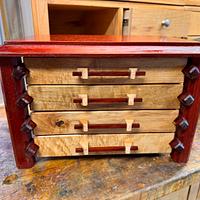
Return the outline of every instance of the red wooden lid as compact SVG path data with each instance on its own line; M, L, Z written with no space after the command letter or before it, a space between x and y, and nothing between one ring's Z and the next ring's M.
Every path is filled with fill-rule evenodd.
M110 44L115 45L168 45L199 45L200 43L196 41L186 40L187 39L173 38L166 37L148 36L116 36L94 35L52 35L50 36L46 36L32 37L24 39L16 40L9 40L5 41L5 44L77 44L86 45L84 44L96 45L101 44L101 45L105 44L106 45Z
M30 38L18 40L13 40L5 41L4 45L0 47L0 57L14 57L18 56L35 57L103 57L147 57L151 56L158 57L171 57L175 56L184 57L192 56L199 57L200 55L200 43L196 41L191 41L183 39L161 37L127 36L114 36L70 35L53 35L51 36L42 36L38 38Z

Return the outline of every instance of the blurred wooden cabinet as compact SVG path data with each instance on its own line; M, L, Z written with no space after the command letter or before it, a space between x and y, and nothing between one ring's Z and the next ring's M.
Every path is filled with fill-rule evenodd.
M35 35L62 34L76 34L111 35L122 35L123 13L123 8L120 3L115 6L115 2L112 3L108 1L86 1L54 0L32 0L33 22L34 20Z
M76 34L111 35L150 35L159 36L182 37L196 37L200 36L200 2L197 0L170 0L166 1L162 0L124 0L120 1L94 0L32 0L32 9L35 34L37 36L53 34Z

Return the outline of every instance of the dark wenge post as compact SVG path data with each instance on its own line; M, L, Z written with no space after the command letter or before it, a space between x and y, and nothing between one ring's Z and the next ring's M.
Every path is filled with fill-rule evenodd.
M200 108L200 59L198 58L194 58L190 60L189 60L188 64L183 71L185 75L184 87L183 91L182 96L184 96L184 100L182 101L179 116L176 121L178 121L179 125L177 123L177 127L174 140L169 144L172 146L172 151L171 156L173 160L180 163L184 163L188 161L194 137L196 130L196 125L197 125Z
M1 81L4 98L5 105L7 116L9 127L12 143L15 157L17 168L28 168L32 167L35 163L35 156L38 149L38 146L34 144L33 140L31 136L31 131L24 131L23 127L26 125L23 123L29 119L27 105L20 102L24 99L20 99L23 95L25 91L24 76L26 72L26 69L20 59L21 58L0 58L1 77ZM26 103L28 102L25 100Z

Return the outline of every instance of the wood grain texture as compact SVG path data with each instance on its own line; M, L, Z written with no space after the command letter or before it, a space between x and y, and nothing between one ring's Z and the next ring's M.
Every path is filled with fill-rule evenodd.
M1 19L1 23L3 27L2 27L1 31L3 31L4 37L6 37L1 39L0 38L1 44L2 46L3 41L1 41L5 39L5 38L8 39L10 38L9 28L8 19L6 18L7 14L6 10L7 11L5 4L5 1L1 0L3 1L0 1L0 5Z
M49 11L49 16L50 34L75 34L96 35L122 35L123 8L115 8L88 6L54 6L50 4L48 9Z
M118 134L113 134L105 135L107 134L95 135L89 135L81 136L83 135L65 136L36 136L34 139L35 143L40 147L39 151L38 156L43 157L61 156L80 155L84 155L81 153L76 153L75 150L77 148L81 148L87 146L95 147L114 146L125 146L125 142L128 141L134 146L138 146L139 149L135 153L170 153L170 148L169 144L170 140L174 137L174 133L165 133L167 134L158 133L148 134L124 134L126 135ZM116 152L110 152L107 154L116 154ZM117 154L123 154L126 152L117 152ZM92 154L99 154L97 153L89 153Z
M189 37L190 36L199 36L200 34L200 9L198 12L192 11L187 11L189 12L190 20L188 32Z
M49 22L48 9L48 5L47 0L31 0L32 6L32 12L34 28L35 36L45 35L49 35L50 34L49 27Z
M16 45L14 46L10 45L0 46L0 57L14 57L18 56L31 57L71 57L69 58L76 57L105 57L114 58L118 57L122 58L127 57L155 57L181 57L185 58L189 56L192 57L198 57L199 55L200 47L194 44L195 45L187 46L177 46L176 44L173 46L154 46L153 44L148 46L125 46L107 45L109 46L101 45L61 45Z
M186 1L186 5L190 5L191 7L191 5L195 6L199 6L200 4L199 0L186 0L185 3Z
M175 127L173 123L174 119L178 116L178 110L165 110L159 111L161 110L155 111L149 111L115 111L109 112L105 111L91 112L33 112L31 115L32 120L38 125L34 130L34 134L37 135L72 134L82 134L105 133L127 133L126 128L122 129L92 129L85 133L82 130L74 129L74 124L82 124L82 121L86 121L90 124L126 124L126 120L133 120L133 123L139 123L141 128L134 128L128 133L139 132L175 132ZM60 127L55 123L60 121L64 121Z
M199 200L200 198L200 186L199 189L197 193L197 197L196 195L197 200Z
M79 5L84 6L89 6L106 7L113 7L117 8L130 6L130 3L128 2L113 1L105 0L107 1L97 0L93 1L89 0L73 0L75 1L67 0L47 0L48 2L48 4L55 6L81 6ZM40 0L36 0L38 1Z
M50 4L59 5L83 5L90 6L94 5L99 6L119 7L130 7L132 4L137 3L149 3L167 4L180 5L184 5L185 3L185 1L179 0L166 0L168 1L162 0L134 0L131 2L132 0L128 0L128 2L124 0L120 1L113 1L105 0L107 1L96 0L90 1L92 0L76 0L72 1L68 0L48 0L49 5ZM192 1L194 0L190 0Z
M139 5L134 5L130 14L131 18L131 25L130 23L131 29L130 34L133 35L154 35L161 36L182 37L186 37L187 35L189 22L189 18L187 14L187 10L186 12L183 7L154 5L142 4L137 4ZM166 19L169 19L171 23L169 27L163 27L162 25L162 21Z
M68 45L106 45L113 46L111 45L130 46L130 45L137 46L139 45L144 46L191 46L189 47L195 46L199 46L199 42L185 39L181 38L170 37L152 36L126 36L118 35L120 36L102 35L45 35L43 36L33 36L28 38L15 40L7 40L5 41L5 45L32 45L36 44L45 45L51 44L58 45L58 44L63 45L63 44Z
M123 18L122 11L124 4L116 2L98 1L69 1L64 2L65 8L63 6L61 1L36 0L32 0L32 8L34 23L35 35L39 36L53 34L53 33L78 34L99 34L118 35L122 35L122 22ZM99 12L99 13L94 10L89 17L86 12L82 13L81 12L76 14L75 11L80 6L84 6L87 10L90 6L90 9L97 8L97 9L101 8L105 9L109 8L113 10L105 10L105 12ZM57 12L51 12L52 8L57 8L65 9L65 13ZM69 11L66 7L68 4L68 8L72 6L77 6L70 15ZM90 27L92 23L92 28ZM101 19L104 18L104 20Z
M200 7L196 5L197 6L186 5L188 6L184 6L185 10L196 12L199 12L200 11Z
M179 109L179 102L177 96L181 93L183 88L182 84L167 84L163 85L116 85L115 87L111 86L95 86L91 87L87 86L76 86L54 85L44 85L38 86L36 85L28 87L28 94L34 98L31 108L36 111L43 110L49 111L48 110L97 110L131 109ZM118 98L127 97L127 94L136 94L136 97L143 99L143 102L137 102L132 106L128 106L128 103L114 104L90 104L87 106L82 106L81 104L73 103L73 98L79 98L79 94L87 94L89 98Z
M182 58L167 58L169 59L161 58L157 59L151 58L127 58L105 59L101 58L97 59L91 58L86 59L82 58L72 59L74 58L44 58L40 59L36 58L25 58L24 62L26 66L30 71L28 78L28 84L124 84L147 83L183 83L183 75L181 71L186 65L188 59ZM146 72L145 76L136 77L136 79L132 80L128 77L91 77L90 76L88 80L84 80L79 77L75 77L71 74L77 71L77 68L87 68L91 71L103 71L129 71L130 67L134 67L138 68L138 70Z
M198 194L200 187L200 182L199 181L190 186L190 192L188 196L188 199L186 200L199 200Z
M182 189L169 194L163 197L158 199L159 200L188 200L188 196L189 188L191 187L187 186L189 187L182 188Z
M31 199L39 200L44 199L51 199L58 200L62 199L71 200L76 200L80 198L89 199L105 199L109 200L118 199L128 199L141 200L158 199L173 192L194 184L199 181L200 175L200 159L199 155L200 151L199 123L197 133L194 142L190 158L187 165L173 162L170 158L168 154L154 155L132 155L104 156L72 157L66 157L57 159L47 158L38 159L36 165L32 168L24 170L16 168L11 145L7 123L3 109L0 109L0 178L3 184L0 188L0 199L8 200Z
M187 0L183 1L185 0L122 0L120 1L125 1L125 2L127 1L135 3L134 2L142 3L159 4L175 5L185 5L185 4ZM195 0L197 1L199 0Z
M50 36L42 38L31 38L28 40L23 40L6 41L4 45L0 47L0 57L12 57L16 56L33 57L85 57L110 57L114 58L119 57L119 58L132 57L168 57L166 58L173 57L199 57L200 46L198 42L185 40L175 39L168 39L165 37L138 37L106 36L74 36L68 37L64 36L60 36L48 37Z

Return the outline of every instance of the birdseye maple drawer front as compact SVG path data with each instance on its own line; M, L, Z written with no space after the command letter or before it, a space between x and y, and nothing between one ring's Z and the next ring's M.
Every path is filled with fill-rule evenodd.
M126 84L149 83L183 83L183 74L181 71L187 63L187 59L183 58L113 58L46 58L25 58L25 63L30 72L27 80L29 84Z
M124 109L179 109L179 102L177 98L178 95L181 94L183 86L182 84L163 84L159 85L119 85L111 86L113 85L95 86L78 86L56 85L40 85L42 86L34 85L28 87L28 92L30 96L34 99L31 105L31 109L36 111L40 111L69 110L103 110Z
M129 133L131 134L135 132L175 132L175 127L173 123L174 119L178 116L178 110L147 110L145 111L113 111L108 113L107 111L79 112L76 111L72 112L33 112L31 115L32 120L37 124L36 128L34 130L34 135L44 135L67 134L80 134L107 133Z
M114 134L86 135L85 136L79 135L75 135L73 136L69 135L47 136L36 136L34 139L36 144L40 147L39 150L38 155L42 157L63 156L67 156L101 154L113 154L146 153L169 153L171 150L169 143L174 137L174 133L150 133L146 134Z
M170 6L139 4L135 4L131 10L130 9L130 14L129 25L130 35L147 35L160 36L181 37L187 37L189 22L189 17L187 11L184 10L184 7L176 6Z

